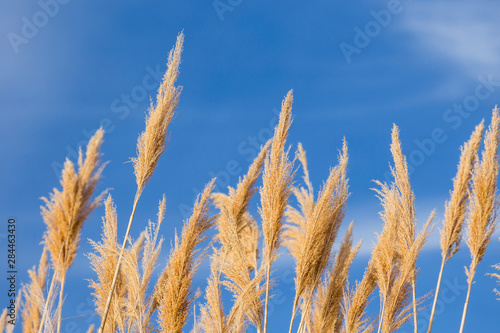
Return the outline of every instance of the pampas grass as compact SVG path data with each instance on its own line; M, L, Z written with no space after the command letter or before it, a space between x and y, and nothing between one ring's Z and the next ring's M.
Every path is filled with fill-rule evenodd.
M163 279L159 279L161 284L157 284L155 288L155 295L158 301L158 324L163 332L174 333L182 332L190 311L192 303L191 283L200 262L196 257L198 253L197 247L199 243L203 241L205 232L213 225L214 218L210 215L208 211L212 202L210 196L213 190L215 179L212 179L206 186L203 192L198 198L194 206L192 215L182 228L181 238L175 236L175 243L170 255L167 265L162 273Z
M343 220L348 193L348 188L346 174L347 160L347 144L344 140L342 153L339 158L339 165L331 171L329 176L319 194L315 203L306 162L305 152L301 145L298 152L304 171L304 179L308 188L292 189L302 209L302 213L291 207L287 209L287 220L292 223L287 226L287 232L285 236L292 255L296 261L296 273L295 286L296 294L294 300L289 332L292 330L296 310L302 297L306 300L299 331L309 310L310 302L319 283L322 275L329 262L333 244Z
M105 217L103 218L102 237L101 242L90 241L95 253L88 254L93 269L97 275L97 281L90 281L90 288L94 290L93 295L95 300L96 312L101 316L104 314L107 303L107 298L110 292L114 271L118 260L119 246L117 240L117 219L116 208L113 203L111 196L109 195L105 203ZM124 319L122 315L122 305L124 302L126 294L126 284L123 272L120 272L116 281L115 288L115 296L110 304L108 311L108 323L104 332L114 332L117 327L124 327Z
M348 228L335 259L334 263L323 279L314 298L311 312L308 319L308 332L325 333L331 331L340 332L344 316L342 309L344 305L345 294L347 287L349 271L351 265L361 245L361 241L353 248L353 223L351 223Z
M391 152L394 160L394 167L390 168L395 181L390 185L377 182L381 188L377 192L384 209L381 215L385 225L372 255L375 274L380 292L381 310L379 321L378 332L392 332L398 329L413 315L415 332L418 326L417 317L417 307L420 301L416 299L415 282L417 273L416 268L416 263L419 253L422 249L431 231L429 227L434 217L433 211L420 233L416 236L416 225L414 203L414 196L410 184L406 159L402 152L398 127L394 126L392 132Z
M352 290L346 285L346 293L344 297L342 310L344 321L343 327L341 333L347 333L371 332L374 330L373 319L366 313L366 309L370 301L370 297L375 290L377 285L377 281L375 273L374 265L372 256L365 271L362 279L358 282Z
M259 176L270 146L270 140L262 149L253 162L244 178L239 181L236 189L229 188L229 195L218 193L213 195L215 205L220 211L217 220L217 238L221 244L221 253L214 253L212 260L213 265L219 262L220 268L217 274L223 273L228 279L222 283L231 291L235 299L245 298L245 303L237 308L233 307L232 312L237 311L229 317L247 318L261 333L263 320L262 306L260 297L262 293L258 287L251 292L248 288L252 285L260 285L260 276L257 272L257 265L259 233L256 223L247 211L251 198L256 191L255 184ZM212 278L213 283L221 279L214 276ZM251 271L255 271L255 279L251 277ZM209 292L217 292L213 287ZM229 327L233 327L230 322Z
M47 228L42 242L49 252L54 272L47 300L51 300L56 278L60 288L57 327L56 333L60 333L64 289L66 274L73 262L78 248L81 230L84 222L88 216L99 204L105 192L92 199L96 187L98 183L105 165L100 162L100 148L103 142L104 131L99 128L89 141L84 161L81 149L79 152L78 171L68 158L64 164L61 181L62 191L54 189L49 198L43 198L46 207L41 207L43 220ZM44 321L45 312L44 312L38 332L42 332Z
M164 152L166 145L166 135L168 127L174 115L182 88L174 86L179 74L179 69L184 38L183 33L179 33L176 44L174 48L170 53L168 59L167 70L164 76L162 84L158 90L157 101L156 105L151 104L146 120L146 126L145 131L140 134L137 144L137 157L132 158L136 179L137 187L132 209L124 239L118 258L111 286L102 318L99 333L103 332L118 276L122 259L131 228L138 202L145 186L150 180L157 165L159 158Z
M0 332L4 332L8 323L7 322L7 308L5 308L0 316Z
M41 293L45 286L49 267L48 262L47 248L44 248L39 262L38 269L35 267L28 271L31 282L27 285L23 286L22 290L23 290L24 305L21 309L23 332L28 333L36 333L40 325L41 315L41 307L38 300L43 297Z
M481 156L481 160L475 163L472 178L472 186L470 202L470 211L467 221L467 233L466 242L471 254L471 262L469 268L466 268L466 272L468 284L468 289L461 322L460 333L463 332L466 318L472 284L476 271L477 267L483 258L487 247L496 228L497 224L497 220L496 211L498 207L498 203L496 195L499 166L498 156L500 128L500 117L498 107L493 110L491 122L485 135L484 142L484 149Z
M209 277L205 295L206 303L201 309L201 327L204 332L224 333L228 332L228 326L232 326L232 323L227 323L222 302L221 277L221 261L220 254L217 249L213 249L214 253L211 257L211 275ZM242 323L238 323L241 328Z
M264 145L236 186L213 194L215 179L211 180L197 198L190 218L185 221L180 234L174 233L169 256L165 260L160 256L164 240L161 230L166 210L166 196L159 201L156 223L150 221L136 238L130 232L139 199L146 185L150 182L166 146L168 129L178 104L181 88L176 86L184 37L182 32L169 56L168 66L155 103L149 108L144 131L137 140L137 156L132 160L137 188L123 240L118 231L125 226L119 218L111 194L105 199L100 240L89 241L94 252L87 254L95 277L89 284L94 299L95 313L101 317L98 332L179 333L187 329L193 332L238 333L253 329L260 333L267 332L270 320L271 278L273 265L286 248L295 262L294 294L288 328L291 333L299 315L298 333L340 333L396 332L412 318L415 333L418 326L417 316L426 298L417 296L417 259L432 230L433 213L418 231L416 216L416 198L411 186L408 168L397 126L393 126L390 150L394 159L390 169L394 180L389 183L377 182L376 194L383 205L380 215L383 224L361 280L352 282L349 272L362 242L354 245L356 222L350 223L337 249L335 242L346 212L349 193L347 174L348 153L346 140L342 143L337 166L333 167L315 198L304 147L299 143L295 159L289 159L288 133L291 125L293 97L292 90L285 96L273 138ZM80 242L80 234L85 220L100 203L106 192L95 194L105 163L99 162L104 131L98 130L88 144L85 156L80 152L78 166L66 160L63 171L60 190L54 190L42 209L42 216L47 229L43 236L44 249L38 265L29 270L30 283L24 285L17 301L22 318L23 332L60 332L66 273L74 261ZM433 307L434 312L444 266L460 248L463 230L466 223L466 243L471 253L471 263L467 270L468 288L461 325L463 331L472 285L478 265L482 260L496 226L499 128L500 116L496 107L484 141L484 150L479 160L478 153L485 125L479 124L463 147L450 198L446 205L441 241L442 260ZM193 280L205 258L210 259L210 269L203 302L194 303L201 292L194 294ZM295 160L300 161L303 173L303 186L295 186ZM0 332L12 332L15 327L7 323L6 309L0 317ZM252 215L252 199L259 194L260 203L257 216ZM370 303L377 293L380 307ZM193 327L185 328L191 317ZM155 275L155 270L160 264L163 268ZM489 274L500 280L498 272ZM428 332L432 326L432 314Z
M289 149L286 148L286 142L291 122L291 112L293 101L293 92L289 91L282 104L279 122L275 129L271 150L264 163L263 184L260 191L261 201L260 214L262 218L262 226L264 239L263 256L263 266L266 272L266 291L264 311L264 333L267 332L268 311L271 267L277 256L277 252L281 244L281 236L283 229L283 217L291 191L293 176L293 163L289 162L288 153Z
M459 249L461 243L462 237L463 224L466 217L466 212L469 200L469 196L470 182L474 165L477 159L477 154L481 141L482 135L484 128L484 122L481 122L475 129L470 138L462 147L457 173L453 181L453 190L451 193L450 201L446 203L444 225L441 231L441 239L440 244L442 252L442 260L433 304L427 332L431 332L433 321L440 288L444 267L448 261Z
M491 276L497 279L497 284L500 285L500 274L496 273L488 273L487 275ZM495 288L494 290L493 290L498 297L497 300L500 300L500 292L499 290ZM500 264L495 264L497 265L492 265L492 267L499 271L500 271Z

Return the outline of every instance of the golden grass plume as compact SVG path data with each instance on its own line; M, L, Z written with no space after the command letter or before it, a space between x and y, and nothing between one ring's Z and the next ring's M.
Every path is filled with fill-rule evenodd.
M182 229L181 238L176 235L174 245L167 264L162 274L163 278L158 279L161 284L157 284L155 288L155 295L158 300L158 324L163 332L174 333L181 332L187 320L191 308L192 300L191 284L200 262L195 258L198 253L197 245L203 241L205 232L213 225L214 218L209 213L209 208L212 202L210 198L211 192L213 191L215 179L212 179L206 186L203 192L198 198L194 206L192 215L185 223Z
M178 77L184 38L182 31L178 36L174 49L170 51L167 64L168 68L163 78L163 81L158 90L156 105L151 104L146 120L146 127L144 132L139 136L137 144L137 157L132 159L138 190L141 191L151 178L156 167L159 158L165 150L167 129L174 115L179 99L183 87L176 87L175 84Z

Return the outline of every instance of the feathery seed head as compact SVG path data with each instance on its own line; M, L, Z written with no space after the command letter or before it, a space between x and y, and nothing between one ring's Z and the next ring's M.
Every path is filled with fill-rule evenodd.
M469 198L469 187L474 165L477 159L478 150L481 143L482 135L484 128L484 121L482 121L475 129L470 138L461 148L461 154L459 163L457 173L453 181L453 189L450 200L445 206L445 217L443 230L441 232L441 239L440 243L444 260L448 261L459 249L462 237L462 228L466 215Z
M213 191L215 179L212 179L206 186L202 194L196 200L190 219L184 223L182 230L180 240L176 234L174 246L172 250L167 264L155 288L155 297L159 311L158 322L162 330L166 332L180 333L186 322L191 308L193 297L192 299L191 283L199 265L199 260L195 259L198 252L197 247L204 239L204 234L213 224L214 218L210 216L209 209L212 201L210 198L211 192Z
M466 242L470 250L472 259L471 266L466 272L468 276L469 282L471 282L477 266L482 259L497 225L497 219L496 212L498 207L498 203L496 195L499 169L499 162L498 157L500 117L498 107L493 110L491 123L485 135L484 142L484 149L481 155L481 160L476 162L474 168L472 178L472 188L470 202L470 212L467 221L467 237Z
M88 216L100 203L106 191L91 200L106 163L101 164L99 160L101 155L99 151L102 144L104 131L99 128L89 141L84 159L80 149L78 163L78 172L76 171L72 162L67 159L64 164L61 183L62 191L54 189L49 198L43 198L46 207L41 207L42 216L47 229L44 235L43 243L47 248L50 254L53 267L61 278L72 264L79 244L80 232L84 222Z
M264 241L264 256L268 262L273 262L276 258L276 253L281 243L281 236L283 220L283 216L291 191L293 176L293 164L289 161L288 156L289 150L285 149L288 132L291 122L291 112L293 101L293 94L290 89L283 102L278 125L275 128L271 150L264 164L263 185L260 191L261 197L261 203L260 214L262 218Z
M168 68L163 78L163 81L158 90L156 105L151 104L146 119L146 127L144 132L139 136L137 144L137 157L132 158L139 194L152 176L158 162L159 158L165 150L167 130L176 110L182 88L175 85L179 72L184 35L182 32L178 35L175 47L170 52L167 64Z

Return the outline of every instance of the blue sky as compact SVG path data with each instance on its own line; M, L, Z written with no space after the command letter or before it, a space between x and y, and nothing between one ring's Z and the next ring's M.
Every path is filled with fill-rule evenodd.
M18 280L27 281L26 270L38 262L44 228L40 214L41 196L46 196L58 182L57 165L69 157L102 123L108 127L102 151L110 163L105 170L101 189L109 187L117 205L122 235L136 188L132 167L127 161L134 155L137 136L143 129L145 113L159 83L154 79L165 70L167 55L180 31L185 30L185 44L179 82L184 88L176 117L170 128L169 146L140 202L132 234L137 236L147 220L155 218L157 203L164 192L167 198L167 217L161 229L166 241L159 265L162 269L174 229L180 230L185 208L192 205L195 194L214 175L220 176L218 189L237 184L237 176L225 177L228 162L235 161L244 173L249 164L251 142L263 143L267 139L283 97L289 89L294 89L293 121L289 141L294 147L301 141L307 151L312 181L317 189L334 163L344 135L349 143L349 173L351 194L345 226L353 219L355 240L365 240L360 254L353 265L351 280L360 279L377 232L381 232L380 205L372 190L374 179L385 180L390 158L390 132L393 122L400 127L403 149L414 169L411 178L417 200L417 214L421 224L435 207L440 221L459 157L459 148L483 117L489 122L492 108L500 101L500 8L495 1L384 1L352 3L325 1L304 2L228 0L199 3L181 1L145 2L120 1L103 2L63 1L37 1L4 0L0 5L0 108L3 117L0 125L1 187L0 196L2 219L14 215L18 221ZM67 332L85 331L93 317L76 317L88 313L86 279L95 278L84 253L91 251L86 238L98 239L103 211L101 207L90 217L84 229L79 254L69 274L63 329ZM491 291L495 286L494 280L484 276L490 265L500 261L498 232L481 263L472 293L466 331L495 332L500 305ZM457 331L465 294L460 288L466 282L463 266L470 264L468 251L465 247L451 260L445 271L451 295L435 321L435 332ZM421 255L418 291L422 295L434 288L440 261L437 229ZM271 331L281 332L281 322L289 320L292 298L290 278L275 288L283 293L270 320ZM293 263L285 254L276 266L276 275L284 278ZM196 284L203 288L208 266L202 265ZM5 244L5 230L0 231L0 243ZM256 214L258 202L254 200L252 210ZM1 291L7 288L2 278Z

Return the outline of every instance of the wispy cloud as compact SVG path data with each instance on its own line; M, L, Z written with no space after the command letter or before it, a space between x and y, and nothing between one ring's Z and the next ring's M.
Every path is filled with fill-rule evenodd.
M424 53L455 66L461 71L475 78L481 74L494 73L500 71L500 36L498 32L500 28L500 8L497 1L481 0L472 2L463 0L459 1L431 1L413 2L406 18L402 23L405 29L411 33L419 43L415 44L416 52Z

